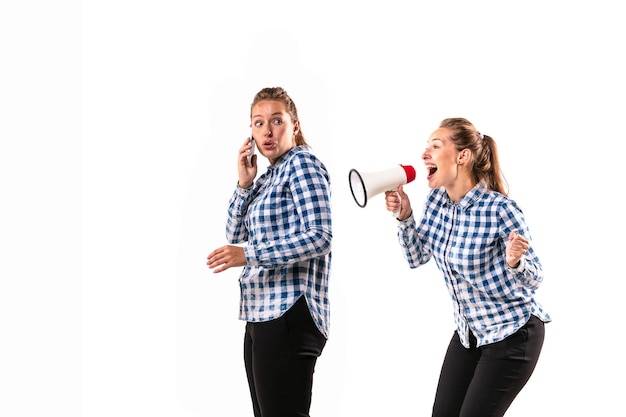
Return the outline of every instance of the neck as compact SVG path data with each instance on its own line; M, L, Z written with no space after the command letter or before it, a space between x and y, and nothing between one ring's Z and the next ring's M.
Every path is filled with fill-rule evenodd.
M454 202L456 202L463 198L476 184L473 180L467 180L464 181L460 180L457 181L449 187L445 187L448 195L450 199Z

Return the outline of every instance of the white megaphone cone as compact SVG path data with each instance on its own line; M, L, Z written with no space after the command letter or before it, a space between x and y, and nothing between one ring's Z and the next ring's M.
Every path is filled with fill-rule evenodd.
M349 173L349 180L351 192L356 203L362 208L366 206L368 199L378 194L388 191L396 191L398 186L412 182L416 176L415 169L410 165L399 165L390 169L378 172L360 173L355 169L351 169ZM399 212L392 213L397 216Z

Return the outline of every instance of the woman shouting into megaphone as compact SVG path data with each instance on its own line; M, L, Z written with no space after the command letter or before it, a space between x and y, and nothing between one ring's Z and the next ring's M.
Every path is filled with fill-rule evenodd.
M414 215L409 198L400 185L396 191L385 193L386 209L398 213L398 240L410 267L417 268L433 258L444 277L453 304L456 327L448 346L441 370L433 407L433 416L502 416L529 379L535 368L543 345L545 323L552 319L536 300L535 292L543 281L542 266L534 250L524 216L518 204L507 196L506 183L500 169L495 140L477 131L468 120L461 118L444 119L430 137L422 156L430 189L419 219Z

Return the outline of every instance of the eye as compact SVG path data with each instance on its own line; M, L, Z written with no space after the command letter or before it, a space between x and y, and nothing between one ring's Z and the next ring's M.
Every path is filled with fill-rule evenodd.
M281 125L283 121L281 120L283 119L275 118L277 119L272 119L272 124L275 125Z
M255 127L260 127L264 124L260 121L255 121L254 124Z

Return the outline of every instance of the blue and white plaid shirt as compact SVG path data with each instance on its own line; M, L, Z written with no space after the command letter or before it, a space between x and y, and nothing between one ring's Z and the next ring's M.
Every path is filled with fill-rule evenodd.
M535 291L543 281L543 271L540 262L531 245L517 268L510 268L505 260L506 243L510 232L516 230L530 241L530 235L522 211L514 201L503 195L491 190L483 183L479 183L458 202L451 201L443 188L431 190L427 196L421 220L417 224L413 215L399 223L398 238L410 267L415 268L427 262L433 257L444 278L453 303L456 326L462 344L469 349L469 330L476 336L478 346L497 342L514 333L527 322L531 314L546 322L551 321L550 317L535 299Z
M272 320L284 314L301 296L305 297L313 319L322 334L328 338L329 326L328 282L331 264L331 242L332 238L330 192L330 177L324 164L312 154L308 146L300 146L292 149L276 161L259 177L254 186L247 189L237 187L230 200L226 229L227 240L233 244L248 242L244 247L247 263L240 276L241 295L239 319L247 321L256 322Z

